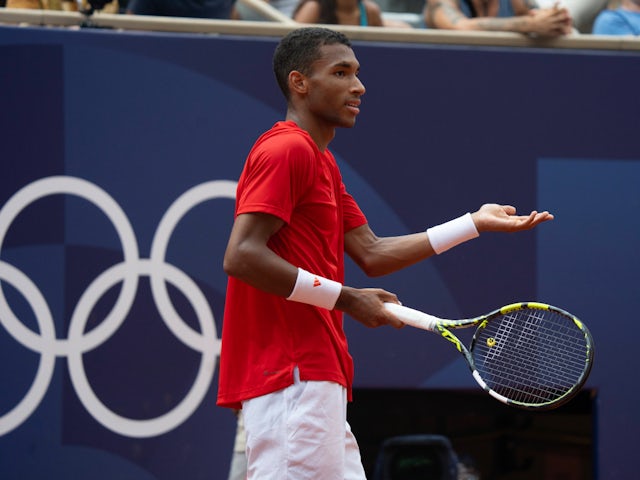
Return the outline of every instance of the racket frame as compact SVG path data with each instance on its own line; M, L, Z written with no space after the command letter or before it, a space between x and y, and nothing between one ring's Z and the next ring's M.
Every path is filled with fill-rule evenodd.
M464 357L473 377L481 388L498 401L511 406L528 410L546 410L559 407L575 396L585 383L593 364L594 349L592 336L585 324L575 316L566 311L548 304L537 302L519 302L506 305L487 314L478 317L456 320L439 318L416 310L405 307L398 309L396 304L384 304L388 309L406 323L415 327L431 331L438 334L453 344ZM526 309L535 309L551 311L564 317L573 323L584 335L586 347L585 356L585 367L581 375L574 385L562 395L550 401L533 404L510 399L491 389L480 375L477 369L471 352L480 333L493 318ZM464 344L451 330L467 328L477 326L468 349Z

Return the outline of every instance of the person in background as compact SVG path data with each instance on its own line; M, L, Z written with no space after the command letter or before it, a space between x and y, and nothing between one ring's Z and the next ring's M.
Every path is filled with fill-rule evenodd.
M597 15L606 7L609 0L536 0L540 8L551 8L556 4L567 8L572 18L574 28L579 33L587 34L591 33L594 21Z
M267 4L268 3L273 7L282 13L291 18L293 17L293 13L298 5L298 0L268 0Z
M80 2L73 0L6 0L6 8L38 9L47 10L78 11L79 3L81 8L88 8L88 4L87 0ZM105 1L102 10L105 13L119 13L119 0L114 0L112 1Z
M363 26L393 27L410 28L409 24L395 20L387 20L383 19L380 6L372 0L301 0L293 14L293 19L299 23L332 24Z
M40 0L6 0L6 8L32 9L46 9L42 4Z
M381 11L380 6L371 0L302 0L294 11L292 19L300 23L329 24L334 24L364 26L383 26Z
M129 0L127 9L127 13L137 15L147 15L197 18L220 19L228 19L235 18L235 12L234 8L235 0Z
M264 16L252 8L252 4L257 3L258 2L236 2L235 7L238 19L250 21L268 21ZM263 2L277 11L289 19L291 19L296 8L298 6L299 0L257 0Z
M593 28L592 33L598 35L631 35L636 36L640 35L640 0L622 0L611 4L612 8L603 10L596 18Z
M273 59L273 71L287 104L286 115L257 139L249 153L237 185L234 219L222 265L228 277L222 333L217 405L242 411L246 436L247 471L249 480L313 479L318 480L366 480L359 449L347 421L347 402L351 400L354 370L343 323L344 314L370 328L389 326L401 328L404 324L385 307L384 302L400 303L395 294L379 288L359 288L345 285L345 253L370 277L390 274L448 250L487 231L512 232L527 230L554 218L548 211L519 216L513 206L490 204L425 231L396 236L378 237L345 185L338 164L329 148L338 128L352 128L360 112L365 88L359 77L360 65L345 34L322 27L309 27L292 30L277 45ZM401 81L396 88L405 88Z
M429 28L460 30L501 31L538 35L544 37L556 37L572 33L572 19L567 9L559 6L544 9L538 8L534 0L427 0L424 10L425 24Z

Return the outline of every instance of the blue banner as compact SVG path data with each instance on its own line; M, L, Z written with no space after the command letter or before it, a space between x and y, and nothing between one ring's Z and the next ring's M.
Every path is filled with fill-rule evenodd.
M0 27L0 160L0 385L0 477L10 479L71 478L156 480L227 478L236 422L232 412L216 407L217 363L226 280L221 263L232 220L235 183L254 139L284 115L285 105L271 73L271 55L278 39L263 38ZM552 210L557 219L530 232L513 235L487 234L446 254L384 278L368 279L349 261L347 275L350 286L379 286L397 293L404 304L450 318L474 316L515 301L537 300L557 305L579 316L591 329L596 341L596 361L587 387L597 392L597 467L602 478L632 479L635 440L640 434L640 415L635 407L633 340L640 329L635 319L638 303L640 172L639 119L640 97L632 91L640 79L640 62L634 53L354 42L366 92L355 129L338 131L332 146L348 186L379 236L419 231L490 202L514 204L522 214L534 209ZM445 343L410 330L370 330L346 318L346 329L356 364L356 387L439 389L477 388L455 351Z

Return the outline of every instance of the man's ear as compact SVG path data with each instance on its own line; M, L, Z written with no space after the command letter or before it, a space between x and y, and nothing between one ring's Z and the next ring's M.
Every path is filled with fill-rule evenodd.
M300 93L306 93L307 89L307 77L303 74L298 71L294 70L289 73L289 83L290 91Z

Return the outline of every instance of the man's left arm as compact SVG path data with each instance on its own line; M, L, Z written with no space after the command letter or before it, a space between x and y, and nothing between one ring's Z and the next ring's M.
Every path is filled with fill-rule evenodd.
M476 211L422 232L392 237L378 237L367 223L351 230L345 234L345 251L352 259L368 276L375 277L395 272L432 256L443 252L484 232L517 232L531 229L542 223L554 219L553 215L546 211L541 212L533 211L527 215L517 215L516 208L510 205L484 204Z

